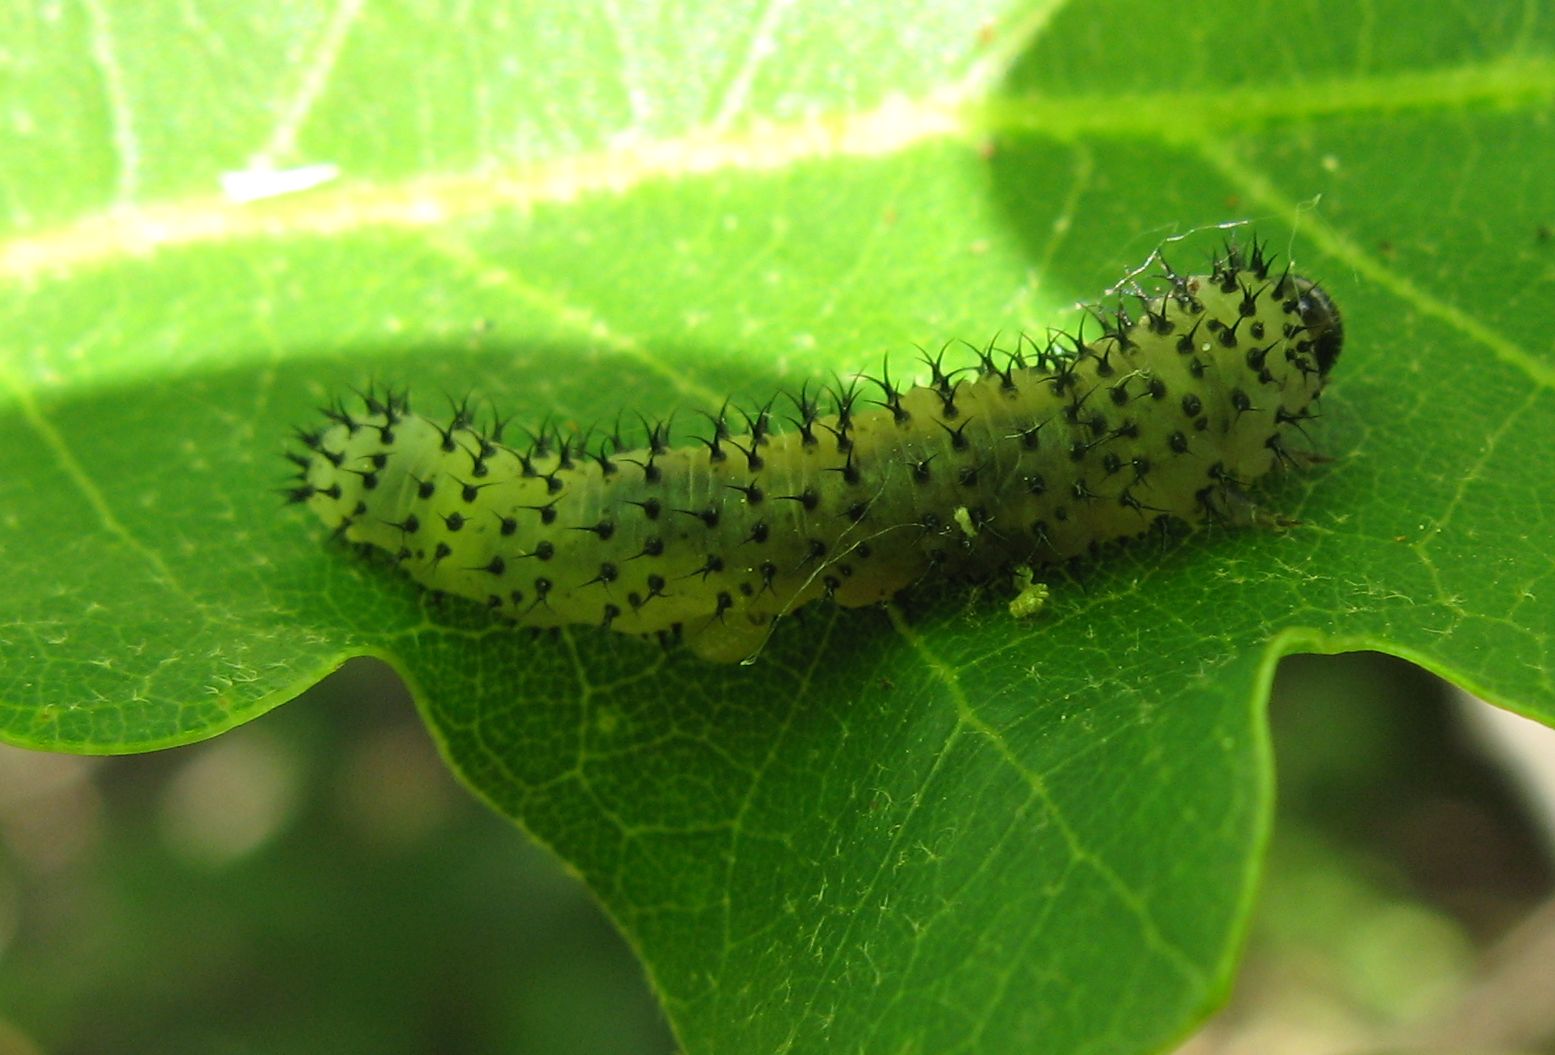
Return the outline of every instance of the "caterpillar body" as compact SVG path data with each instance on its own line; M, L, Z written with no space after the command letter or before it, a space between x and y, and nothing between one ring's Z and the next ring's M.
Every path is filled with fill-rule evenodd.
M349 540L381 549L425 586L482 603L524 626L591 624L633 634L679 634L703 657L728 663L756 655L775 620L820 597L851 607L881 602L935 570L969 573L1066 560L1163 523L1225 519L1238 490L1289 457L1285 440L1308 417L1342 348L1341 316L1324 291L1286 269L1278 274L1256 241L1247 252L1231 246L1204 276L1165 271L1163 293L1142 300L1140 315L1096 310L1100 336L1058 334L1041 346L1024 340L1010 353L983 351L976 366L949 371L931 357L929 384L899 388L885 373L865 392L857 381L833 389L827 412L802 388L788 430L774 430L772 403L734 424L720 412L706 437L673 446L667 424L650 424L641 447L607 439L590 452L581 440L546 431L517 446L458 407L446 424L413 413L403 395L368 393L359 412L332 406L322 427L300 433L299 482L289 493Z

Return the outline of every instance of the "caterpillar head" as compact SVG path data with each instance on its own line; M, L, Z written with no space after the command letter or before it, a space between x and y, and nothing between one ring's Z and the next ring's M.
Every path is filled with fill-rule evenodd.
M1319 375L1325 379L1338 359L1343 341L1343 329L1340 313L1328 294L1310 280L1298 276L1295 281L1298 294L1297 310L1311 342Z

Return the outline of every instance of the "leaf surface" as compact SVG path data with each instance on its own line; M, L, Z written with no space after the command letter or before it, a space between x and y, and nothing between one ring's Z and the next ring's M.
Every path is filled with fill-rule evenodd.
M1067 5L983 4L695 6L483 4L454 17L428 6L12 8L1 58L13 142L0 166L7 221L0 245L0 538L10 573L0 598L0 737L52 751L131 752L198 740L264 713L354 654L384 656L409 680L451 763L472 788L576 867L640 951L689 1051L1150 1051L1180 1035L1226 988L1267 832L1271 783L1263 706L1274 662L1289 652L1377 648L1412 659L1518 711L1550 722L1555 375L1551 18L1536 5L1256 4L1188 13L1142 0ZM545 638L513 633L328 546L304 513L280 508L287 431L349 385L406 384L424 409L473 391L527 425L712 410L954 340L1046 332L1167 241L1178 267L1209 253L1219 223L1243 218L1325 284L1346 315L1347 347L1312 439L1331 460L1264 488L1262 501L1301 523L1288 531L1208 532L1167 548L1138 546L1062 580L1038 619L1012 622L997 590L918 589L889 611L826 610L783 625L755 667L726 669L586 628ZM290 179L321 186L245 201Z

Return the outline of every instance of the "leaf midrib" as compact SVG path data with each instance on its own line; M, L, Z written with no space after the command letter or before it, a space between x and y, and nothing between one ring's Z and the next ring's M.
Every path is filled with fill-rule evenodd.
M623 193L645 183L727 172L777 171L808 161L891 156L921 143L947 139L974 142L999 134L1039 132L1051 138L1120 137L1175 146L1206 142L1237 129L1345 113L1390 113L1492 104L1505 108L1555 95L1555 63L1540 59L1506 58L1425 72L1324 79L1308 83L1297 98L1248 86L1203 91L984 98L987 65L953 86L916 100L893 99L869 110L757 125L734 131L696 129L681 137L625 145L536 164L423 175L391 183L356 181L258 202L237 202L214 194L138 205L120 205L0 243L0 280L31 284L88 267L101 267L166 248L284 236L322 237L370 229L425 229L472 215L566 203L597 193Z

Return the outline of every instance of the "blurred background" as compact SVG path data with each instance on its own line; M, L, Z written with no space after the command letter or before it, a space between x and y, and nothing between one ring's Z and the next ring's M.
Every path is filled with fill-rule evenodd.
M87 759L0 749L0 1055L126 1052L667 1053L675 1047L635 959L581 885L541 848L465 793L439 759L403 688L382 664L355 660L302 699L206 744L138 757ZM1272 706L1280 804L1262 895L1231 1004L1185 1044L1183 1055L1555 1051L1555 733L1476 702L1400 660L1362 654L1289 659L1280 666Z

